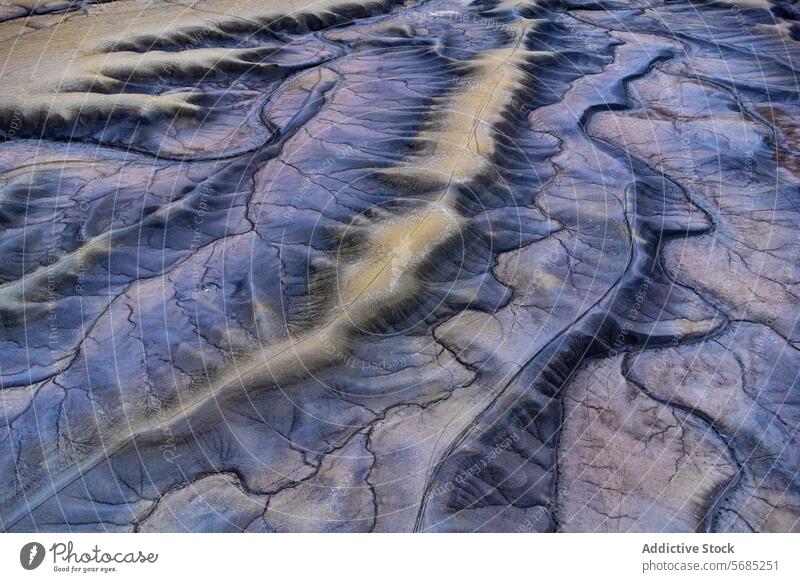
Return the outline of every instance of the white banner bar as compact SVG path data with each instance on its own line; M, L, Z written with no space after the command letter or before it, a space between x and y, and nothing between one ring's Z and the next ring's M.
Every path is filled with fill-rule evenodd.
M436 580L541 580L543 576L559 580L623 580L763 580L767 581L800 580L800 538L795 534L682 535L678 534L323 534L241 535L225 534L4 534L0 536L0 570L3 580L96 579L141 582L148 579L181 580L186 576L202 576L203 580L292 579L352 582L362 580Z

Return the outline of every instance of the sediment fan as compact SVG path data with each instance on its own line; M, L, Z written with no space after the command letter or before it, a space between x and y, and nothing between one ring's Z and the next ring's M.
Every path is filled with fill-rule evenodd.
M243 0L74 2L19 2L0 11L1 82L0 232L0 528L9 531L792 531L800 529L798 271L798 31L792 5L758 0L609 2L446 0L304 3Z

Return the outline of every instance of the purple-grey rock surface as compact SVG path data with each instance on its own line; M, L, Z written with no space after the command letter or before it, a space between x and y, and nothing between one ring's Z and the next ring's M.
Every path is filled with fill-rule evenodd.
M351 1L161 0L18 0L0 9L0 335L0 531L236 531L259 532L407 531L800 532L800 83L800 4L787 0L397 0Z

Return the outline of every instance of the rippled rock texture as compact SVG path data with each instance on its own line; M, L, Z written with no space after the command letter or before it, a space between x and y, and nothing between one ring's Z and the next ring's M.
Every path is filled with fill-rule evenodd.
M788 1L378 0L359 4L330 0L315 3L247 0L21 2L2 5L0 216L0 527L7 531L800 531L800 282L799 29L797 7Z

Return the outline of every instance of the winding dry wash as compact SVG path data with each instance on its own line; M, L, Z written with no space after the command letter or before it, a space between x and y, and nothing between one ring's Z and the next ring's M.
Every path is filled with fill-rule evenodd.
M374 0L110 0L4 0L0 14L0 341L0 531L800 531L800 83L800 9L789 0Z

